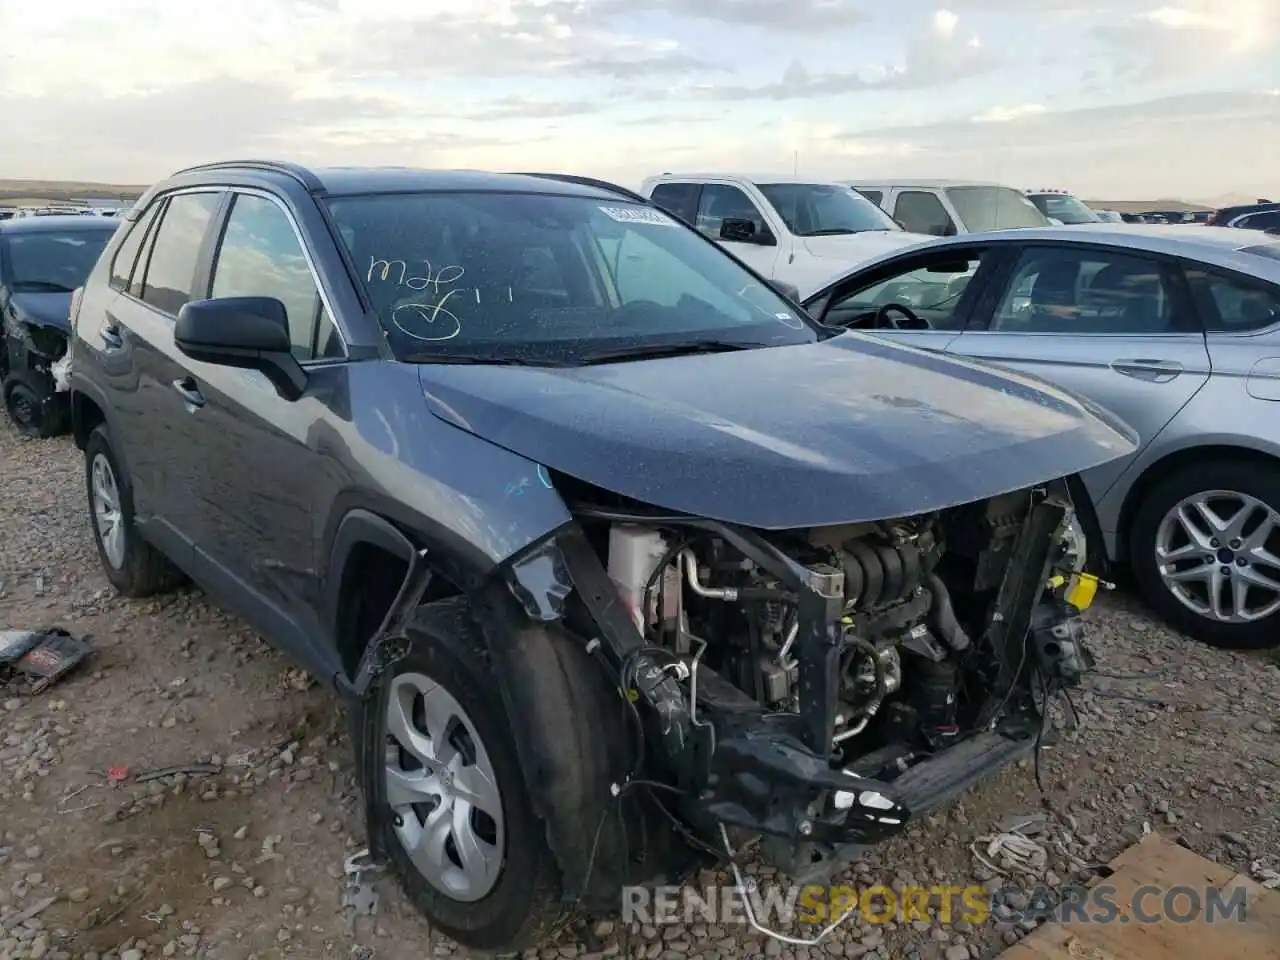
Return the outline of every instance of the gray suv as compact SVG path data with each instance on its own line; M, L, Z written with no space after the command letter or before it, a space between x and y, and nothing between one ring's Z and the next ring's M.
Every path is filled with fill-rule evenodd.
M370 846L436 927L470 948L509 952L543 943L576 910L616 912L624 883L668 882L707 862L730 861L746 837L764 837L760 853L791 876L813 880L1029 751L1040 741L1043 702L1091 666L1079 610L1091 593L1065 477L1133 451L1133 433L1107 415L1041 383L818 325L748 268L635 193L579 177L376 169L309 170L285 163L243 161L188 169L154 186L127 215L80 296L70 356L71 410L102 567L120 593L139 597L191 579L351 702Z

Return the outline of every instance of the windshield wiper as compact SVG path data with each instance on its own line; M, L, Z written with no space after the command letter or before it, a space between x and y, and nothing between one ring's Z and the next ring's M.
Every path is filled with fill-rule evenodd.
M659 358L698 354L730 352L765 347L769 344L736 342L714 339L703 339L676 343L654 344L636 344L588 352L580 355L581 362L586 364L603 363L615 360Z
M799 234L799 236L803 238L854 234L861 231L850 228L827 228Z
M546 359L523 357L515 357L492 354L472 354L448 352L435 353L421 352L404 355L404 361L414 363L429 363L467 365L492 365L546 367L563 367L569 365L567 361L556 359Z

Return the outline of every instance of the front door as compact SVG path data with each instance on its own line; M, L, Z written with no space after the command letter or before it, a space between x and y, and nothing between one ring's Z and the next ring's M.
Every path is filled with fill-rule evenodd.
M875 331L876 335L918 348L943 352L963 329L996 265L993 247L948 245L931 251L898 258L889 265L863 270L837 283L829 292L818 295L807 302L811 312L826 325Z
M318 635L314 618L318 609L317 490L331 484L330 465L309 434L322 396L341 389L345 353L289 213L273 199L261 194L235 193L209 272L208 295L213 298L252 296L276 298L285 305L294 355L310 372L307 392L295 402L284 399L261 372L205 363L185 357L185 387L193 434L199 441L192 452L193 498L201 506L190 531L198 572L219 593L241 599L242 612L307 664L321 663L311 643Z
M1206 383L1211 369L1203 331L1174 264L1125 249L1067 244L1035 244L1022 247L990 314L975 321L947 350L1023 371L1075 392L1111 411L1139 434L1139 450L1145 448ZM1130 463L1128 456L1088 471L1083 478L1095 503L1099 505Z
M695 221L696 228L705 235L719 243L729 252L767 279L787 279L778 275L780 252L779 239L770 228L766 217L746 193L740 187L730 184L709 183L702 186ZM742 242L720 240L721 226L726 219L748 220L754 224L757 242Z

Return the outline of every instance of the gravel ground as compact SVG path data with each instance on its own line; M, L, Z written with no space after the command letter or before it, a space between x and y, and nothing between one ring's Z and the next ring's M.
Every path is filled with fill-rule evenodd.
M90 664L37 697L12 682L0 694L0 958L139 960L152 957L413 957L460 952L417 917L390 880L378 880L378 913L349 924L341 905L343 860L363 845L341 705L268 648L254 633L191 590L149 602L116 599L102 576L87 525L82 460L69 439L23 442L0 417L3 537L0 553L0 628L58 626L93 637L99 652ZM1192 644L1150 619L1134 601L1111 595L1087 614L1102 675L1074 698L1085 723L1042 754L1041 774L1050 808L1049 859L1039 877L1052 886L1072 881L1077 863L1107 861L1150 827L1181 838L1197 852L1242 871L1280 870L1280 659L1230 654ZM743 925L578 926L537 956L680 958L784 957L961 958L991 956L1026 932L998 912L978 928L916 921L872 926L854 919L815 948L791 947L764 940ZM849 875L857 885L1000 883L971 853L970 843L1006 819L1042 809L1032 770L1016 767L876 850ZM138 784L133 776L168 766L218 764L219 772L179 774ZM128 768L122 782L107 773L111 767Z

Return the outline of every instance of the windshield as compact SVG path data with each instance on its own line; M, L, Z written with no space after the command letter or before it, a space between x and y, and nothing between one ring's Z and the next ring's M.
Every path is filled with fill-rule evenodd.
M816 328L730 256L686 226L654 208L630 202L543 194L465 193L340 197L327 204L397 356L403 359L486 358L494 362L573 362L610 349L720 341L742 346L796 344L818 340Z
M112 234L111 230L84 230L61 232L38 232L8 235L6 242L8 279L13 292L72 292L84 283Z
M977 232L1013 228L1050 226L1049 221L1025 195L1009 187L993 186L950 187L945 191L969 232Z
M1075 224L1103 222L1104 218L1073 196L1058 194L1034 194L1029 198L1045 216L1059 220L1062 224Z
M901 231L901 226L879 207L850 187L825 184L778 183L757 185L794 235L804 237L850 234L868 231Z

